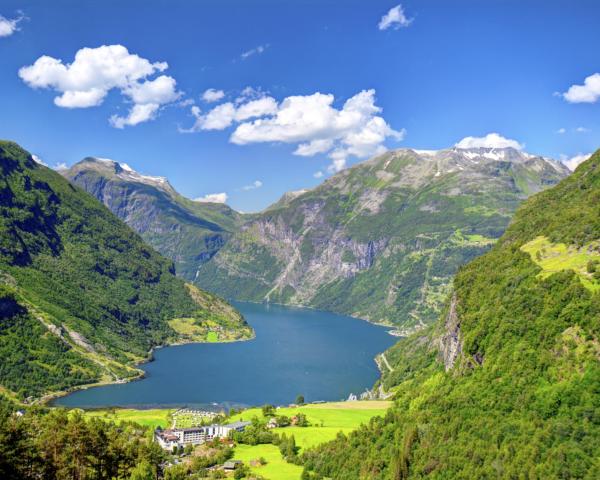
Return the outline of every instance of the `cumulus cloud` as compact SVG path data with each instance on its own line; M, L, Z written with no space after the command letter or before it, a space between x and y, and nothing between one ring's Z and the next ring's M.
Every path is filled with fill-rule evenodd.
M577 167L580 164L590 158L591 154L587 153L588 154L579 154L569 158L567 157L562 159L563 164L567 166L571 171L574 171Z
M224 203L227 201L228 197L227 193L223 192L219 193L216 193L208 194L202 197L196 198L195 197L194 201L202 203Z
M67 170L68 168L67 164L63 162L57 163L53 166L48 165L47 163L43 161L40 157L34 154L32 154L32 159L37 163L46 167L51 168L58 171L63 170Z
M235 122L240 122L252 118L261 117L274 114L277 110L277 103L272 97L263 97L240 104L236 104L228 102L218 105L204 114L199 107L195 106L191 108L191 113L196 119L194 125L189 129L181 131L188 132L195 132L205 130L223 130L229 127Z
M513 148L518 150L522 150L524 146L515 140L509 139L506 138L497 133L490 133L483 137L477 137L469 136L462 139L462 140L455 144L455 147L467 149L472 148Z
M379 30L385 30L389 28L400 29L398 28L408 27L412 23L413 19L411 18L407 18L404 12L403 8L401 4L399 4L389 10L386 14L382 16L378 25Z
M134 125L153 119L161 106L171 103L180 98L181 92L177 92L175 79L167 75L160 75L153 79L148 78L169 68L166 62L153 62L129 52L123 45L105 45L97 48L82 48L76 53L73 63L66 64L61 60L45 55L39 58L31 65L23 67L19 70L19 76L30 88L50 88L61 94L54 98L54 103L61 108L87 108L100 105L111 90L116 89L129 101L133 104L127 116L123 117L114 115L110 118L110 124L117 128L122 128L127 125Z
M595 73L585 78L583 85L572 85L562 96L567 102L574 103L594 103L600 99L600 73Z
M318 171L313 174L313 177L318 179L323 177L323 175L324 175L322 171Z
M579 126L581 127L578 127L574 130L578 133L586 133L590 132L590 129L585 127Z
M256 180L250 184L243 187L242 186L242 190L247 191L257 189L262 187L263 185L262 181L258 180Z
M265 52L270 45L268 44L264 44L266 45L260 45L254 48L244 52L240 55L241 59L244 60L254 55L259 55Z
M566 129L564 128L560 128L555 132L558 134L564 134L566 133Z
M19 17L13 19L9 19L1 15L0 16L0 37L6 37L10 36L19 30L18 24L24 19L23 15L19 15Z
M216 102L224 98L225 94L223 90L217 90L213 88L208 88L210 89L205 90L201 96L202 100L207 103L211 103Z
M311 95L286 97L279 105L276 112L271 116L259 118L251 122L244 122L237 126L230 139L232 143L240 145L263 142L276 142L298 144L294 154L302 156L312 156L319 153L328 153L332 160L331 171L339 171L345 167L347 158L351 156L363 158L385 151L384 142L387 138L402 140L406 132L393 130L379 114L382 109L375 105L375 90L365 90L348 99L340 110L333 107L334 95L317 92Z
M334 95L317 92L311 95L286 97L279 104L274 98L259 91L245 89L235 102L223 103L204 113L196 105L190 110L195 119L194 125L188 129L179 129L183 132L196 132L204 130L223 130L235 124L235 129L229 138L231 142L238 145L244 145L254 143L287 143L296 145L294 155L310 157L319 154L326 154L333 160L328 170L336 172L344 168L348 157L364 158L386 151L384 144L387 139L403 140L405 134L405 130L395 131L380 115L382 109L375 104L375 90L365 90L348 99L340 109L333 107Z

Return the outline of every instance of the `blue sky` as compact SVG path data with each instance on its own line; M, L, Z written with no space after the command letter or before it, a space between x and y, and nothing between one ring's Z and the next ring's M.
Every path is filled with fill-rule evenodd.
M593 152L600 144L600 74L600 55L600 3L595 1L477 1L402 1L400 9L397 1L364 0L260 1L243 0L186 1L21 1L1 0L0 5L0 90L2 94L0 137L15 140L49 164L72 164L89 154L125 162L142 173L165 176L183 194L192 198L226 192L230 206L243 211L256 211L275 201L283 192L314 186L336 170L386 148L406 147L436 149L451 146L467 136L482 137L493 132L519 143L528 151L558 158ZM210 103L201 98L206 89L214 89L212 97ZM74 69L75 55L88 47Z

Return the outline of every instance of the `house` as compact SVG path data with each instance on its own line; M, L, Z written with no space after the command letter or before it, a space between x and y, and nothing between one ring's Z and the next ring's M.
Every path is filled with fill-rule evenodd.
M266 426L269 429L277 428L279 426L276 418L275 417L271 417Z
M238 467L242 465L242 462L239 460L227 460L229 461L225 462L224 467L225 470L234 470L238 468Z

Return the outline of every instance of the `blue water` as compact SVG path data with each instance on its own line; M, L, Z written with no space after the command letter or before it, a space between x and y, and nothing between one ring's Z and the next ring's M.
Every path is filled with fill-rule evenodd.
M358 394L371 387L379 374L373 357L397 341L385 329L354 318L313 310L261 304L235 303L237 307L255 330L256 338L250 341L221 344L193 344L163 348L155 351L155 360L142 366L147 378L132 383L103 386L80 391L54 401L56 405L84 407L119 406L145 407L219 404L224 405L242 405L283 404L293 402L298 394L304 394L306 401L343 399L351 393Z

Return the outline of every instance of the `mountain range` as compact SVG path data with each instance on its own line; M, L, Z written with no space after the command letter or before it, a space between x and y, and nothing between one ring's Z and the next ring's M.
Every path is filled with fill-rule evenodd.
M123 380L137 376L141 373L134 365L146 359L151 348L166 344L193 341L225 341L252 337L252 330L237 311L218 297L203 291L175 276L173 262L162 257L96 199L70 183L54 171L36 162L30 154L14 143L2 141L0 145L0 356L0 393L21 401L31 401L50 393L62 392L85 384Z
M436 151L402 149L388 152L336 174L314 189L287 193L276 203L258 214L239 214L222 205L193 202L178 195L165 179L138 174L125 165L100 159L85 159L63 174L72 181L97 197L162 253L175 261L179 275L226 298L307 306L355 316L379 323L396 326L402 334L421 328L436 319L449 292L450 281L460 266L488 250L504 231L519 203L529 196L555 184L570 173L560 162L509 148L450 148Z
M533 196L522 204L506 232L490 251L461 268L456 276L442 314L436 323L402 340L388 351L382 383L394 396L394 405L387 414L349 435L339 434L336 440L304 453L305 478L358 479L474 478L591 479L600 477L600 292L600 150L555 187Z

